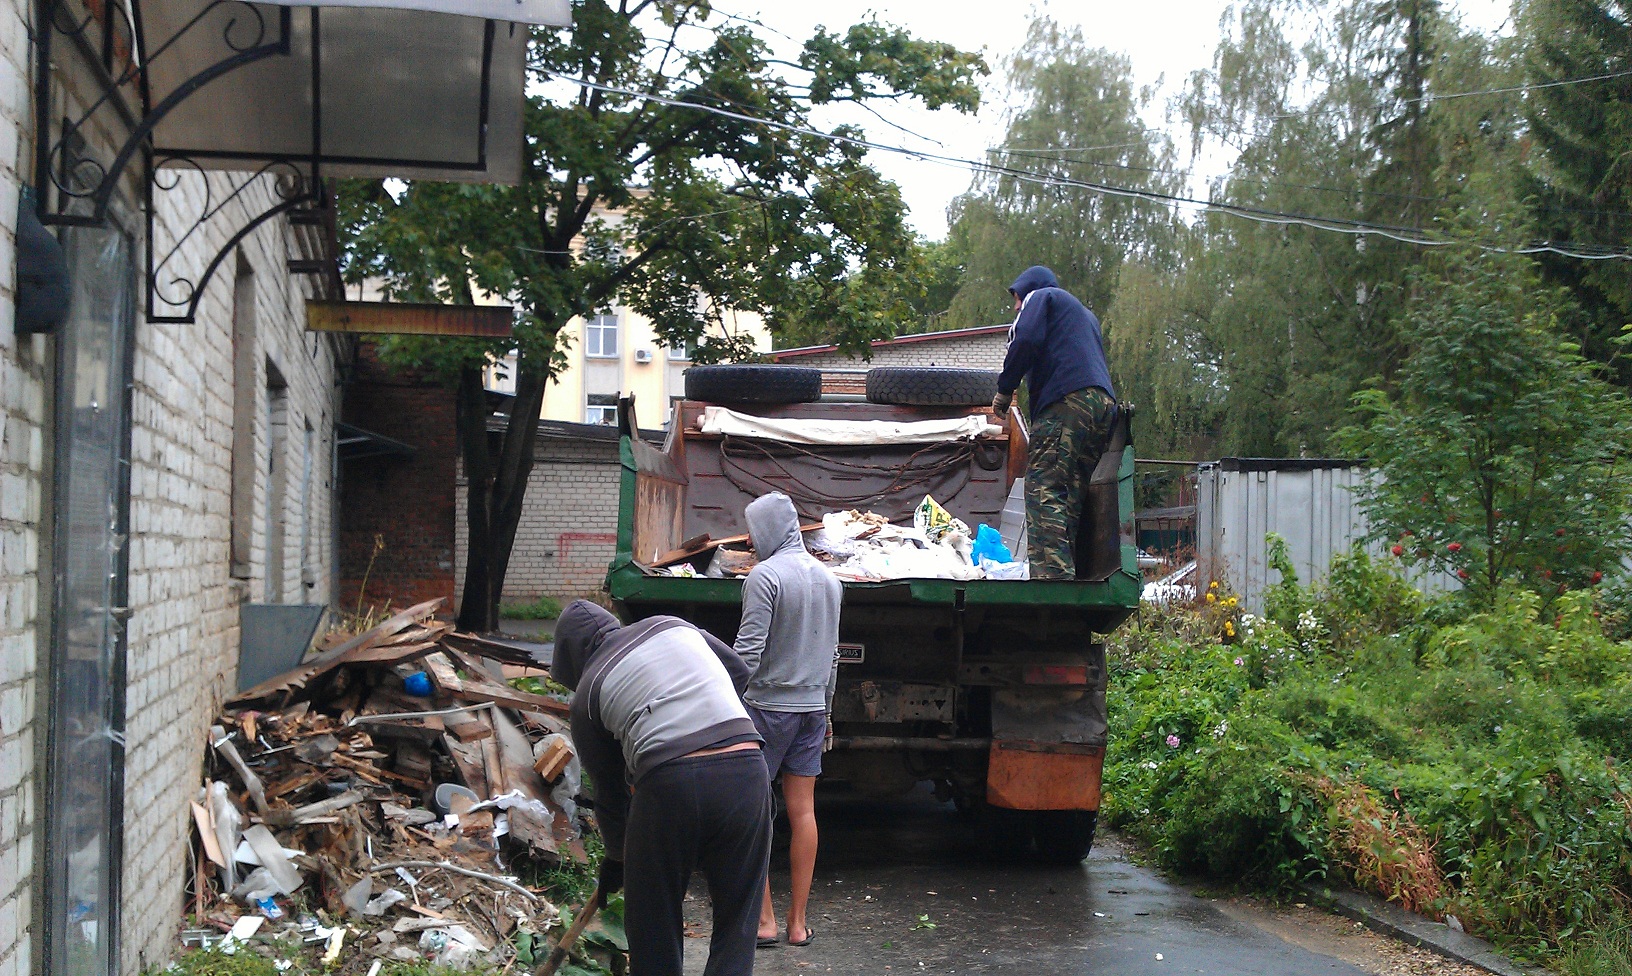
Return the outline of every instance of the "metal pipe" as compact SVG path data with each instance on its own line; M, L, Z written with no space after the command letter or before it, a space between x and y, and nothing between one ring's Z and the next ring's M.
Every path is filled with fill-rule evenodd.
M929 737L863 736L835 736L833 740L834 748L858 751L879 751L910 750L944 752L963 751L987 751L992 743L989 738L968 738L944 739Z

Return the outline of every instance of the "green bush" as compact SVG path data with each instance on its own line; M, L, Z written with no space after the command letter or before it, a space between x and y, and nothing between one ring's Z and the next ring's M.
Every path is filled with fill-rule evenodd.
M1622 972L1596 967L1626 943L1632 907L1632 784L1618 763L1632 753L1632 645L1612 638L1590 593L1572 592L1547 600L1514 588L1472 602L1456 597L1425 600L1381 563L1356 553L1338 560L1324 585L1303 588L1288 572L1271 595L1269 620L1238 612L1233 600L1217 593L1193 610L1150 610L1113 641L1108 701L1113 738L1105 773L1104 817L1146 841L1160 861L1175 869L1282 888L1334 874L1434 915L1455 914L1466 926L1528 952L1576 946L1577 972Z
M558 618L564 606L558 599L547 596L540 596L531 603L515 604L500 604L500 615L503 619L524 620L552 620Z

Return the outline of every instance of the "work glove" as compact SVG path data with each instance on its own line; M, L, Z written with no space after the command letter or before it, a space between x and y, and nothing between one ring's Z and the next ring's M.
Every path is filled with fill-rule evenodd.
M1000 391L994 397L992 403L992 411L1001 418L1007 415L1012 403L1013 397L1013 393L1005 393Z
M826 730L822 746L822 753L827 753L831 751L833 747L833 740L834 732L831 717L829 716L826 721Z
M624 887L624 863L608 856L603 858L599 870L597 886L604 898L620 890Z

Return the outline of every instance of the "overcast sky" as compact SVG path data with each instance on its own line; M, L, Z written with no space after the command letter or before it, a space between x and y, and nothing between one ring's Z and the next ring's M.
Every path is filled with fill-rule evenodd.
M1162 84L1158 102L1165 103L1192 71L1210 66L1227 0L1076 0L1072 2L1037 2L1030 6L963 0L804 0L716 0L715 10L752 17L802 42L819 24L838 31L875 13L881 20L903 26L922 38L949 42L964 50L984 50L993 71L979 115L970 118L950 110L931 112L907 105L885 105L878 110L891 122L942 144L909 135L860 110L819 119L825 126L846 120L863 124L870 140L963 158L981 158L985 149L1002 141L1005 108L1001 60L1023 42L1030 11L1044 13L1065 24L1080 25L1089 43L1129 55L1139 84ZM947 203L970 186L968 169L874 151L873 163L902 187L917 230L935 240L945 236ZM1470 24L1493 30L1505 21L1506 0L1452 0L1447 6L1461 13ZM1158 116L1146 122L1161 125Z

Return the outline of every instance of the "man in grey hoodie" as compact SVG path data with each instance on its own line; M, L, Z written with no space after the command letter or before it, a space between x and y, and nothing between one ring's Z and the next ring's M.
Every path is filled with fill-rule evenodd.
M771 837L771 799L768 773L760 752L760 738L739 697L751 670L729 646L681 619L659 615L624 627L605 609L582 599L567 606L557 624L551 675L573 692L570 715L574 745L594 788L596 817L606 846L598 887L607 896L628 884L624 912L632 972L642 976L682 976L682 904L693 870L701 870L708 882L713 910L713 927L705 976L751 976L760 899L765 885Z
M764 739L764 756L772 778L780 771L791 831L790 861L792 889L786 932L789 945L808 946L814 934L807 924L806 909L814 868L818 838L814 807L814 786L831 730L830 717L837 673L836 660L842 583L805 549L794 504L785 494L772 493L753 500L744 512L758 562L745 581L735 650L752 672L744 697L751 718ZM772 945L777 940L777 924L767 881L759 922L759 945Z

